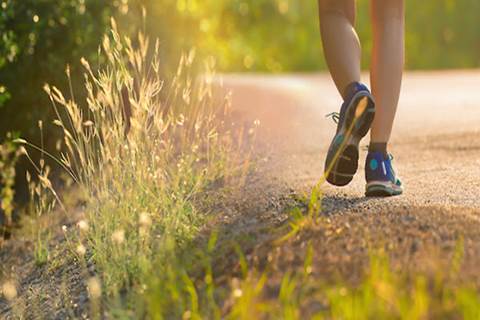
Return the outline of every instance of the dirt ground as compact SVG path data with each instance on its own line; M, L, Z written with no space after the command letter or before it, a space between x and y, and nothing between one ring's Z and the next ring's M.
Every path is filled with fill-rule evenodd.
M326 152L336 126L325 114L339 110L340 98L327 75L291 75L287 76L229 75L219 80L225 91L232 91L233 110L239 122L261 121L255 149L256 169L237 199L229 201L215 220L224 237L248 239L243 248L249 260L274 271L269 287L278 287L282 271L302 268L307 244L311 243L314 249L313 275L326 278L341 275L352 281L358 280L368 262L371 249L383 248L391 259L392 265L400 269L429 272L441 268L448 270L461 240L465 248L460 273L462 280L480 286L480 175L480 95L478 88L480 81L480 71L451 72L407 73L405 80L390 150L395 156L395 166L406 188L403 196L386 199L368 199L364 197L363 162L353 182L344 189L323 185L322 215L326 217L324 225L301 233L279 246L272 246L272 240L279 235L269 232L289 220L288 207L301 204L297 199L310 191L322 175ZM20 295L40 301L44 308L51 309L50 318L81 317L86 315L82 309L87 297L77 269L72 265L66 269L36 268L31 255L32 243L19 241L7 243L0 251L3 277L14 271L21 284ZM63 299L58 293L63 282L62 277L68 278L68 290L75 299ZM0 300L0 317L7 317L12 311L5 301ZM227 276L222 268L229 261L217 264L216 276ZM75 311L65 315L66 306ZM362 149L361 158L365 158L366 151Z

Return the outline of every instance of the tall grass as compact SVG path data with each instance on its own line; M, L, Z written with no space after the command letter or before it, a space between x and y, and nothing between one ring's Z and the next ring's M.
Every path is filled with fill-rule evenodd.
M121 314L130 310L138 316L149 308L147 297L143 293L150 289L152 274L168 274L177 251L185 247L195 238L206 219L208 212L198 210L197 205L205 201L200 196L214 181L225 179L235 171L231 149L235 148L231 132L224 122L228 109L227 99L215 99L212 92L213 60L205 63L202 78L193 73L194 50L182 56L174 77L170 79L162 79L162 63L159 59L159 40L151 47L149 39L141 33L134 39L120 36L113 19L111 34L105 36L100 53L105 63L95 70L84 58L86 99L84 103L75 100L75 92L64 94L54 86L46 85L44 89L50 98L56 115L54 123L63 133L64 151L58 159L44 150L46 155L54 159L70 176L87 199L84 219L78 223L78 232L69 236L67 243L79 260L86 259L95 265L97 282L87 282L92 302L99 299L98 290L110 307L105 310ZM17 140L31 147L41 149L22 140ZM40 177L48 180L39 169ZM70 69L65 71L70 80ZM97 303L93 310L100 311Z

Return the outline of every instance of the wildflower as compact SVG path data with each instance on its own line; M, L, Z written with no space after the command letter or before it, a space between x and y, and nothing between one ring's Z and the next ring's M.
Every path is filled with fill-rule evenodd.
M62 230L65 234L66 233L68 229L66 225L62 225Z

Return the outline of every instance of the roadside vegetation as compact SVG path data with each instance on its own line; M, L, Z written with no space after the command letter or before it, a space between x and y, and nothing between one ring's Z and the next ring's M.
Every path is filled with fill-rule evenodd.
M159 42L152 43L141 33L133 40L118 33L116 23L112 20L111 34L104 37L102 54L106 62L95 72L84 58L86 101L75 101L74 91L64 94L54 86L45 85L44 89L50 98L56 118L53 123L61 130L63 151L59 159L42 148L22 139L15 140L27 148L41 153L61 167L75 184L76 192L84 195L86 203L84 215L73 230L64 226L63 231L71 257L85 267L90 264L95 265L95 275L86 281L93 307L101 304L95 300L104 297L109 308L104 311L111 316L130 315L135 318L148 314L151 307L148 299L153 276L167 274L178 254L188 248L208 219L208 208L201 212L197 206L205 206L208 199L201 199L213 183L223 184L243 166L234 158L238 151L238 141L233 140L233 129L226 124L228 109L227 99L215 99L212 91L213 61L205 62L205 74L200 78L191 73L195 52L191 51L181 57L177 71L171 79L160 78ZM32 197L38 204L34 209L38 217L51 213L54 204L68 216L74 208L66 207L52 185L49 175L50 170L43 159L36 167L40 184L32 186ZM39 240L35 251L38 264L46 263L43 241ZM159 315L171 313L172 304L165 304ZM92 307L92 317L98 316L99 309ZM71 76L67 66L67 78ZM163 281L157 284L163 288Z

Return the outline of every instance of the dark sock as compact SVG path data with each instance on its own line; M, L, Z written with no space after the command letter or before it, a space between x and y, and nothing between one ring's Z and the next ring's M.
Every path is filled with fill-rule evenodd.
M387 145L386 141L385 143L370 143L368 151L371 152L379 152L383 154L386 160L387 157L388 159Z

